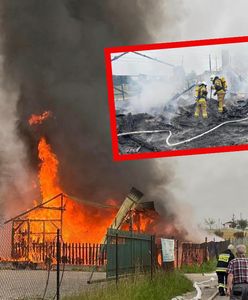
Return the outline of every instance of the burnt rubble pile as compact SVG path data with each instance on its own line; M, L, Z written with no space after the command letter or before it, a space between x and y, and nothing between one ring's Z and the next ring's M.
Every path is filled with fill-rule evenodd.
M175 117L172 118L171 122L176 126L183 127L187 126L192 128L192 124L198 123L205 127L208 126L215 126L225 121L243 118L248 115L248 100L244 101L240 101L240 102L234 105L230 101L226 103L226 108L225 106L224 111L221 115L218 111L218 103L216 99L212 99L207 101L208 118L202 122L199 122L201 118L197 119L194 116L195 104L189 105L184 107L184 106L179 107Z
M163 113L154 115L145 113L133 114L120 114L116 115L117 123L117 129L118 133L123 133L137 131L160 130L169 130L164 132L150 134L146 133L135 135L118 136L118 140L120 153L136 153L156 151L164 151L181 149L202 148L219 146L243 144L248 142L248 121L236 123L227 124L198 139L194 140L190 142L173 147L167 145L166 140L170 129L172 136L169 143L176 143L188 139L204 132L226 121L242 119L248 116L248 100L233 104L227 101L223 114L218 113L218 105L217 100L212 99L208 101L208 118L203 120L200 116L197 120L194 116L195 104L180 106L170 119L166 115L166 107Z

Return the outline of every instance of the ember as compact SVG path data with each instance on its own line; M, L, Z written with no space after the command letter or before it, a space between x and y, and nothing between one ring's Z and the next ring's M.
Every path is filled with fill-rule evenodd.
M43 114L39 115L32 114L29 120L28 121L30 125L39 124L41 124L43 121L52 116L52 115L51 111L45 111Z

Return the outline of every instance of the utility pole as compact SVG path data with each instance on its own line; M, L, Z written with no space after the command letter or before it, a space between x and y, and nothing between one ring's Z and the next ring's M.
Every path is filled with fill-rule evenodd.
M209 54L209 68L211 74L212 72L211 59L211 54Z

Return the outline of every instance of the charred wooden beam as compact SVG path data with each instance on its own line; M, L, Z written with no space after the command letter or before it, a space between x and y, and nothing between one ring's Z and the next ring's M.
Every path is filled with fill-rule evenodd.
M62 193L60 193L48 200L43 203L40 204L36 206L31 209L28 210L12 218L4 222L4 224L6 224L25 215L29 214L30 212L42 207L43 206L46 204L59 197L61 197Z

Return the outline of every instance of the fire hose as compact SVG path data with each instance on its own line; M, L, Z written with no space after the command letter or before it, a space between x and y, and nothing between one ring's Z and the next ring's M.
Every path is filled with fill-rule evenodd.
M246 117L241 119L235 120L231 120L223 122L220 124L200 134L185 140L178 142L174 143L170 143L169 141L172 136L172 132L171 131L167 129L161 130L157 130L139 131L135 131L131 132L123 133L118 134L117 136L122 136L140 134L149 134L156 133L169 132L169 134L166 139L166 142L167 146L171 147L186 143L190 142L203 136L208 134L221 127L227 124L233 123L237 123L242 122L248 120L248 117Z
M200 300L202 296L202 291L200 287L201 285L212 282L215 280L212 276L209 280L207 280L200 282L194 282L193 286L196 290L197 293L196 296L191 299L188 300ZM172 299L170 300L175 300L184 299L184 297L180 296ZM210 300L212 297L211 295ZM214 296L216 294L215 292Z

